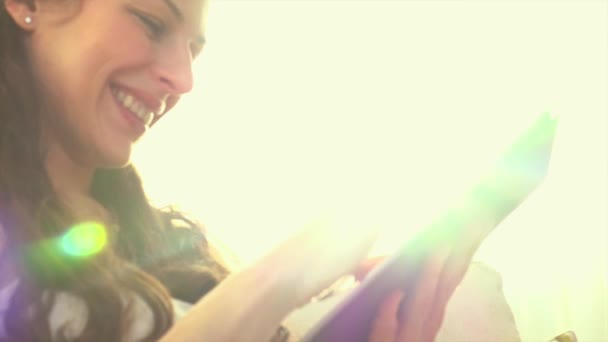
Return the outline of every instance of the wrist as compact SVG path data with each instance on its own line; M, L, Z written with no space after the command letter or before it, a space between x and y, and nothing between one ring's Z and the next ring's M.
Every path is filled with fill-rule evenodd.
M265 341L270 340L285 317L295 308L289 290L277 275L263 263L256 263L228 277L202 299L189 311L187 315L178 321L162 341L199 341L203 340L216 341Z
M303 281L302 277L303 273L298 267L294 267L295 259L289 254L275 251L250 267L246 271L251 281L256 283L262 296L267 297L269 302L275 304L287 314L300 306L307 301L305 292L302 288Z

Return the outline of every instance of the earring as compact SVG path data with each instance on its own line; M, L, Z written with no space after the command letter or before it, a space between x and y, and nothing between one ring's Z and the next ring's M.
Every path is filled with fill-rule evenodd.
M32 23L32 18L29 16L28 16L24 18L24 22L29 25L30 24Z

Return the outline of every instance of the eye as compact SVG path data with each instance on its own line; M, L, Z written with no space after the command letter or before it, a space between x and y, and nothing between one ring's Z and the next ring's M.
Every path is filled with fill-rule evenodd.
M157 19L150 15L135 11L132 12L138 20L145 26L147 30L149 35L156 40L160 39L166 31L166 27L161 20Z

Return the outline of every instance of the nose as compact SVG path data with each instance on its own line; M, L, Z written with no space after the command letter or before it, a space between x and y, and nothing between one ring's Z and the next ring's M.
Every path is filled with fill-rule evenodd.
M183 45L175 44L170 48L159 50L159 56L155 65L154 72L155 79L159 81L166 91L174 95L179 95L190 92L193 87L192 54L190 47L186 44Z

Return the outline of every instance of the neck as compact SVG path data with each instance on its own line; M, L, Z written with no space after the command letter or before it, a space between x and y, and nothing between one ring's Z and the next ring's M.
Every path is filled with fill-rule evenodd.
M80 220L88 220L107 221L109 217L108 212L95 199L91 197L90 189L95 171L95 167L86 166L79 163L73 159L63 150L57 144L48 149L46 161L46 169L55 192L59 199L70 213Z
M58 146L54 144L48 151L46 162L46 168L53 187L60 197L69 196L89 197L89 192L95 168L81 165L70 157L67 153Z

